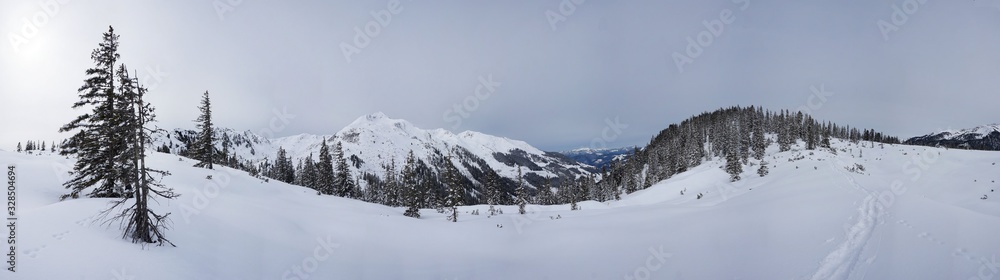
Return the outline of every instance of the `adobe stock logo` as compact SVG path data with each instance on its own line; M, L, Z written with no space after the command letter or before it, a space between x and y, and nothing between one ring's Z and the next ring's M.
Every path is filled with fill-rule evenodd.
M8 39L15 52L20 52L22 46L28 44L30 40L38 36L40 30L49 24L51 20L57 16L61 10L62 6L72 1L70 0L50 0L38 2L39 10L28 16L21 18L22 25L18 32L8 32Z
M453 130L458 129L464 120L470 117L472 112L478 110L480 103L490 98L497 90L502 83L494 81L492 73L487 75L478 77L479 82L472 93L464 98L462 102L454 104L453 107L445 110L442 117L444 121L450 123Z
M244 0L216 0L211 3L214 9L220 22L225 20L227 14L235 11L241 5L242 5Z
M367 22L363 27L354 27L355 35L352 42L341 42L339 46L347 63L350 64L353 56L359 54L370 44L372 40L380 35L382 30L390 25L394 16L404 11L399 0L389 0L385 9L377 11L370 11L370 15L372 19Z
M584 4L587 0L562 0L559 4L557 9L554 11L550 9L545 11L545 16L552 30L553 31L557 31L557 24L560 22L565 22L567 18L571 16L575 13L578 6Z
M889 18L889 22L883 19L876 22L877 25L885 41L889 41L889 35L890 33L899 31L903 25L907 23L910 17L918 12L920 8L926 4L927 0L905 0L901 6L894 3L891 7L892 11Z
M688 43L685 49L684 53L678 52L674 52L671 56L679 72L683 74L685 65L693 63L695 59L701 56L705 50L713 44L715 39L719 37L723 34L726 25L732 24L735 20L735 16L733 11L729 9L724 9L719 12L719 19L705 20L702 23L706 30L700 32L693 37L689 36L685 39ZM735 4L741 4L738 9L743 12L748 8L750 4L749 0L731 0Z

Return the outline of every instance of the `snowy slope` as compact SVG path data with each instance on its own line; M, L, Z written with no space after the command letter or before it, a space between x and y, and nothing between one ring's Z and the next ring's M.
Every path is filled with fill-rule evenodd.
M404 120L392 119L380 112L360 117L334 135L316 135L304 134L274 139L268 139L247 131L239 132L228 129L216 129L218 137L230 137L232 144L231 153L242 159L257 162L274 159L279 147L285 148L295 162L311 155L318 160L319 150L324 137L332 147L338 140L342 143L346 158L355 157L359 162L358 166L350 166L355 179L359 174L368 173L383 177L384 167L394 160L399 170L408 154L412 149L417 159L421 159L428 163L448 155L449 151L454 153L465 152L466 157L453 157L452 162L475 183L470 171L462 162L478 167L475 161L481 160L503 177L514 179L517 174L517 165L525 166L522 171L531 185L540 182L542 177L587 175L594 171L593 167L579 163L560 154L542 151L522 141L470 131L455 134L443 129L424 130ZM167 135L161 134L155 137L153 147L167 145L172 153L177 153L196 135L195 131L177 129ZM221 140L216 143L217 150L222 150Z
M16 274L3 273L5 279L308 279L413 279L699 279L996 279L1000 246L1000 194L992 191L1000 188L1000 153L898 145L866 147L834 140L837 155L826 150L778 152L773 145L767 152L773 166L768 176L758 177L753 166L744 167L743 180L731 184L717 159L614 202L581 202L582 211L569 211L569 205L529 206L529 215L516 215L516 207L503 207L504 214L488 218L485 205L460 207L459 223L451 223L433 210L423 210L421 220L403 217L404 210L331 196L317 196L310 190L277 182L265 182L227 168L214 171L189 167L195 162L167 154L153 154L150 165L174 173L163 181L183 196L153 206L157 211L172 212L173 227L167 234L178 247L141 247L120 239L118 228L99 225L95 216L109 200L97 199L57 200L69 161L61 157L0 152L0 163L17 165L19 221ZM474 209L485 215L468 215Z

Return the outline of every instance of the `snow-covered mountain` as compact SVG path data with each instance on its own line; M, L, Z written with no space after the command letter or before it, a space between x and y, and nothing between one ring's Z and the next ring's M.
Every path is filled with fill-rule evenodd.
M1000 150L1000 124L991 124L973 128L958 130L947 130L939 132L911 138L903 143L914 145L935 146L954 148L974 149L981 150Z
M216 128L217 141L216 147L219 152L225 150L240 161L254 164L275 158L279 147L285 149L295 162L311 155L317 160L321 145L324 138L332 147L337 141L342 143L345 157L351 165L351 171L355 178L366 173L380 177L384 176L384 166L395 160L397 170L401 169L407 155L412 150L416 158L427 163L441 162L449 153L453 154L452 162L471 182L479 182L485 169L490 168L511 181L515 180L520 167L526 181L533 186L540 186L546 177L574 178L592 173L596 170L591 166L577 162L558 153L546 152L521 141L469 131L456 134L444 129L421 129L405 120L393 119L380 112L360 117L334 135L319 135L303 134L273 139L268 139L248 131L241 132L223 128ZM191 130L175 129L169 133L156 135L152 145L159 150L167 150L171 153L183 154L198 132Z
M604 149L584 148L580 148L568 151L560 152L564 155L579 162L593 166L599 170L606 166L610 165L613 161L621 159L634 152L637 147L622 147L620 148L608 148Z

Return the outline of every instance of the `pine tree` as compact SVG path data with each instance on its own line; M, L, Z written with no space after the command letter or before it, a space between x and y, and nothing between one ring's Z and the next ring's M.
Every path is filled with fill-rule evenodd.
M417 173L417 165L413 151L411 150L407 156L405 165L403 171L403 187L405 188L404 197L405 205L407 209L404 215L410 217L419 218L420 214L418 206L420 194L419 185L420 185L419 176Z
M440 213L443 213L443 205L439 190L439 186L441 181L438 173L433 172L421 159L417 159L417 163L420 168L421 182L420 190L422 193L420 200L421 208L432 208L436 210Z
M815 150L818 140L817 133L817 128L814 122L810 117L806 117L806 127L807 125L806 132L806 148L809 150Z
M151 243L175 245L164 237L163 232L169 222L167 218L170 213L160 215L149 208L149 198L157 198L172 199L178 196L173 190L152 179L153 174L168 176L168 172L147 168L145 162L146 145L150 142L150 133L155 131L146 128L146 124L155 120L154 108L143 100L147 89L139 85L137 80L130 78L126 68L123 64L119 73L121 84L119 90L121 95L117 102L121 124L118 130L120 139L124 140L124 149L115 157L122 162L122 169L119 173L122 184L127 186L128 193L101 214L107 215L115 209L126 205L130 199L134 199L133 205L125 208L108 222L119 220L123 228L123 238L129 238L132 242L146 244Z
M313 156L311 153L308 157L302 161L297 180L300 185L313 189L317 189L317 171L313 160Z
M464 205L463 200L464 193L461 180L461 175L460 173L452 162L452 155L449 153L445 160L445 170L444 181L448 194L444 202L444 207L449 208L450 213L448 220L453 222L457 222L458 206Z
M518 185L516 190L517 194L517 202L519 210L519 214L524 215L526 212L525 207L527 203L527 193L525 185L523 180L522 171L520 166L518 166L518 172L517 179Z
M485 193L489 207L490 216L493 216L497 214L497 210L495 206L499 204L501 200L500 196L501 194L499 176L491 167L485 171L486 182L484 187Z
M287 154L287 151L283 147L279 147L273 168L269 177L276 180L287 183L293 183L294 179L294 168L290 158Z
M764 156L767 145L767 142L764 133L764 126L761 122L760 119L755 117L752 122L752 131L753 129L752 142L753 158L758 160L762 160Z
M353 180L345 158L343 148L341 142L338 141L335 147L334 154L334 159L336 164L336 168L334 184L337 188L339 192L338 195L344 197L356 198L358 193L354 185L354 181Z
M115 107L120 97L116 92L115 79L115 65L120 56L118 52L119 36L115 34L113 28L109 26L109 31L103 34L103 42L92 52L91 59L97 64L86 71L87 77L83 86L78 89L80 100L73 104L74 109L91 107L92 112L79 116L60 128L59 132L76 132L63 146L61 155L74 156L78 159L73 167L72 178L63 185L71 191L60 198L78 198L81 192L90 188L94 189L86 196L93 197L118 197L127 196L123 187L116 185L122 163L115 161L115 156L121 153L123 141L120 132L122 119Z
M825 129L824 128L822 139L820 145L824 148L831 148L831 144L830 139L831 135L829 130Z
M22 152L22 145L20 141L17 145L17 152Z
M195 146L194 157L200 161L195 166L209 169L213 169L214 157L214 143L215 139L213 129L211 108L211 104L208 90L202 96L201 104L198 108L201 113L195 121L197 129L199 129L199 133L194 144Z
M779 119L780 125L778 136L779 150L781 152L789 151L791 145L794 141L792 134L790 117L783 112Z
M740 175L743 171L741 163L738 156L734 153L726 154L726 171L730 174L730 178L731 182L735 182L741 179Z
M334 182L335 178L333 169L332 158L329 151L329 147L327 144L326 138L324 138L320 149L319 160L316 164L317 174L317 189L320 194L331 195L335 194L335 186Z
M398 206L405 205L405 194L397 177L395 159L393 158L390 163L384 166L385 173L386 175L383 184L386 194L386 205L393 206Z
M579 179L574 182L570 182L565 190L560 190L566 192L566 196L570 202L572 211L578 210L580 209L578 205L579 198L579 194L582 183Z
M233 163L230 160L230 152L229 148L230 148L232 144L229 135L224 132L221 138L222 152L221 151L222 158L220 164L226 166L235 167Z
M552 185L552 180L550 177L546 177L543 186L536 188L536 204L543 205L549 205L554 204L553 199L553 194L551 189Z

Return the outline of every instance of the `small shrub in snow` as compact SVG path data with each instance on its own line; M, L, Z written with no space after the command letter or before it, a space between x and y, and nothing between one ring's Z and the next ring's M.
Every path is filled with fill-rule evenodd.
M864 166L856 163L854 166L848 167L846 167L844 168L850 172L861 174L864 174L865 170L866 171Z
M420 218L420 215L419 210L414 207L409 207L404 214L404 216L416 218Z
M765 162L762 162L757 172L760 177L762 177L766 176L769 172L767 165L769 163Z

